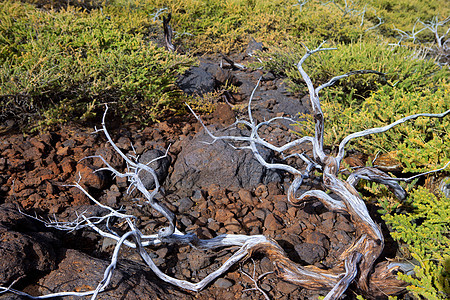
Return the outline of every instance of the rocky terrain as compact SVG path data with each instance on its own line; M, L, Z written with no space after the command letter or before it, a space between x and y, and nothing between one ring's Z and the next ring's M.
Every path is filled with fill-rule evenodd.
M111 240L101 238L93 231L64 232L55 230L21 212L44 219L70 220L83 211L91 215L101 214L103 210L92 205L86 195L71 185L76 180L102 203L116 208L122 207L139 218L139 228L144 232L154 233L166 220L159 214L149 209L137 206L140 195L135 192L127 194L127 181L121 178L114 178L106 171L93 172L104 165L99 158L85 158L99 154L119 170L125 169L125 164L100 133L92 134L93 129L70 123L57 131L35 136L9 132L0 137L0 286L7 286L16 280L15 288L35 295L63 291L81 291L93 289L102 278L114 246ZM186 232L193 231L201 238L211 238L223 233L263 234L277 241L293 261L326 269L334 263L339 255L354 239L355 229L348 216L327 211L319 202L296 208L287 201L286 192L292 179L285 174L268 170L261 166L249 151L235 149L224 142L209 144L210 140L193 116L177 117L141 130L134 124L118 125L106 116L106 122L112 138L123 152L140 155L140 161L148 161L168 150L168 158L153 165L164 186L158 197L177 217L179 229ZM276 116L290 116L298 119L298 113L308 113L309 99L290 94L282 80L260 70L246 70L220 67L221 59L202 58L202 63L180 79L179 85L187 93L204 94L218 88L231 81L239 87L239 93L224 93L214 112L201 117L210 128L220 134L241 128L228 128L236 119L245 117L249 96L259 77L263 76L260 88L255 95L253 109L254 117L261 120ZM160 280L145 266L136 252L123 248L120 263L114 274L111 286L98 299L263 299L263 294L256 290L252 278L273 270L270 261L263 257L255 257L232 269L201 292L195 293L178 289ZM156 264L169 275L197 282L216 269L231 255L232 251L208 252L200 251L187 246L163 246L150 250ZM281 280L272 272L258 280L259 287L272 299L316 299L327 292L308 291ZM274 143L284 143L295 137L288 123L262 130L266 139ZM321 188L320 178L310 178L302 186L303 190ZM396 248L388 239L383 257L394 257ZM347 162L356 165L364 163L364 158L355 155ZM281 159L269 151L262 151L267 161ZM250 59L245 53L231 58L240 63ZM0 295L0 299L21 299L11 294ZM356 298L350 287L346 294L348 299ZM153 181L147 178L146 183L151 189ZM288 163L301 164L294 157Z

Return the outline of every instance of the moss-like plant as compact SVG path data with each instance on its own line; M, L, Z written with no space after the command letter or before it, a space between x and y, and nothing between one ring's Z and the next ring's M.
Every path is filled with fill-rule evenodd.
M450 109L450 85L446 80L436 81L436 86L431 85L424 87L420 90L408 91L404 88L384 86L370 96L360 106L352 105L346 106L341 103L328 99L324 105L325 113L331 121L331 134L327 135L326 139L328 143L334 143L338 141L348 132L362 130L367 128L383 126L396 118L416 113L444 111ZM375 136L370 139L358 140L354 142L353 147L372 155L378 152L394 152L397 159L403 164L404 172L419 172L441 167L450 160L450 120L445 118L437 121L432 121L420 119L413 124L405 124L387 133Z
M168 110L177 110L184 99L181 92L175 85L177 75L182 73L195 61L186 56L172 54L157 46L153 41L155 34L155 28L149 16L116 7L106 7L102 10L83 11L72 7L58 11L44 11L22 3L4 2L0 9L2 20L0 27L0 93L3 115L18 115L24 110L31 108L45 116L40 125L46 126L72 119L85 118L95 113L94 104L104 102L115 102L115 111L125 119L133 119L145 123L161 118Z
M416 275L399 274L400 278L410 284L408 288L415 296L427 299L447 299L450 295L450 240L449 236L450 226L450 199L430 193L430 191L424 188L418 188L409 196L408 201L413 208L410 212L398 214L387 214L382 217L393 228L392 236L395 240L407 244L411 257L419 263L414 270Z

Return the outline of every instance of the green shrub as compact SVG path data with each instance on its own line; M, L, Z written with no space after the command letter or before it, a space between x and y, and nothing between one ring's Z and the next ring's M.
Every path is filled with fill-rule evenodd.
M423 21L428 21L438 15L445 18L450 15L450 3L446 0L435 0L431 1L415 0L398 0L394 1L386 0L371 0L371 6L376 9L383 18L385 22L381 26L383 35L395 37L398 33L393 30L393 26L406 31L411 31L415 23L419 18Z
M178 42L194 52L224 52L243 51L251 37L263 42L267 45L276 45L282 42L291 40L298 41L307 41L311 35L318 39L332 39L338 41L347 41L372 34L364 31L378 23L378 19L373 16L377 13L373 10L367 10L365 21L361 26L361 17L355 14L344 16L334 5L322 5L322 1L309 1L301 10L295 6L298 2L293 0L289 1L278 0L272 1L234 0L229 1L211 0L200 1L196 0L179 1L175 0L151 0L139 1L135 0L131 2L150 14L154 14L159 9L166 9L172 13L173 27L179 33L189 33L179 37ZM358 5L358 9L363 9L364 5Z
M322 103L326 119L329 123L325 141L329 144L335 144L348 134L370 128L384 126L408 115L425 112L432 113L440 113L450 109L450 83L443 80L436 82L436 86L426 86L419 90L408 92L406 88L384 86L370 96L360 105L346 105L330 99ZM441 167L450 160L450 119L446 117L441 119L422 118L404 123L384 133L354 140L350 147L366 153L373 156L377 153L395 152L397 160L403 164L404 172L420 172L427 171Z
M40 125L49 125L75 118L86 117L94 113L93 104L103 102L116 102L115 110L125 119L132 119L144 123L161 118L169 110L177 109L184 98L179 90L174 85L177 75L184 72L194 61L188 57L169 53L151 41L155 34L155 28L148 16L116 7L106 7L102 10L93 10L88 13L72 7L58 11L43 11L22 3L5 2L0 9L2 20L0 27L0 94L4 114L18 114L22 108L16 109L18 99L25 99L23 106L32 107L42 112L45 118Z
M331 88L324 90L325 98L332 95L337 97L338 102L345 101L347 105L356 100L360 103L373 91L378 89L378 83L384 84L388 82L411 90L416 89L432 84L437 80L446 77L449 73L446 69L442 70L431 60L416 59L414 52L406 48L394 47L375 41L358 40L348 44L332 43L327 43L325 47L335 47L336 51L328 51L320 52L310 57L303 66L316 85L324 83L336 76L355 70L373 70L385 73L385 77L381 78L377 75L364 75L352 76L339 81ZM300 44L292 43L286 43L280 47L272 47L267 51L260 51L258 55L262 62L255 65L287 77L289 83L292 90L306 92L306 87L300 74L297 69L297 63L305 52L305 48ZM322 41L314 40L306 46L313 48ZM349 95L350 93L356 97L343 99L344 94Z
M221 52L228 53L232 51L241 51L245 49L250 37L254 37L268 43L281 40L289 36L289 28L287 24L296 17L291 5L282 0L268 1L234 0L230 1L210 0L199 1L195 0L180 1L174 0L151 0L139 1L133 2L149 14L155 14L158 9L166 9L172 13L172 27L176 31L175 42L194 53Z
M418 262L418 266L415 267L415 276L399 274L400 278L410 284L408 288L417 298L432 299L447 299L450 295L450 238L449 234L450 228L450 198L438 197L428 191L427 189L420 187L412 192L407 201L414 208L410 212L399 214L387 214L382 217L392 228L391 236L398 241L407 244L412 258Z

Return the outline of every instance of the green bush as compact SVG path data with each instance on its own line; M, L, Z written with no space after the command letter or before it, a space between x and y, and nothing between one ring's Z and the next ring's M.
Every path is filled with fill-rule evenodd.
M310 1L300 10L295 0L287 1L280 0L270 1L240 0L223 1L215 0L206 0L202 1L194 0L181 1L173 0L151 0L137 1L132 2L150 14L154 14L158 9L166 9L172 13L174 29L180 33L189 33L178 37L178 42L191 51L203 53L208 52L224 52L243 51L251 37L263 42L267 45L276 45L286 41L308 41L311 35L318 39L332 39L336 41L350 41L361 36L373 35L365 30L377 24L379 20L375 18L376 11L368 10L365 16L365 21L362 25L361 17L356 14L344 15L334 5L323 5L321 1ZM363 9L364 5L358 5L358 9Z
M408 288L416 297L426 299L447 299L450 295L450 239L449 235L450 227L450 198L438 197L431 193L426 188L418 188L412 192L407 201L414 208L410 212L398 214L387 214L382 217L392 228L391 236L398 241L407 244L412 259L419 263L414 269L415 273L414 276L402 274L398 274L401 279L410 284Z
M325 138L326 142L334 144L350 133L374 127L381 127L408 115L425 112L432 113L440 113L450 109L450 84L444 80L436 82L441 84L435 87L424 87L420 90L408 92L405 88L395 88L384 86L370 96L359 106L346 106L336 101L326 100L323 106L326 119L329 123L327 134ZM447 117L440 119L422 118L404 123L384 133L353 141L350 147L374 156L378 152L386 153L391 152L396 153L396 159L403 164L404 172L418 172L427 171L441 167L450 160L450 119Z
M40 125L49 125L75 118L87 117L93 113L95 104L102 102L116 102L115 110L125 119L132 119L144 123L161 118L169 110L177 109L184 98L175 85L176 76L193 64L194 60L185 56L172 54L159 47L152 41L155 35L155 26L147 15L116 7L106 7L102 10L94 10L87 12L71 7L57 11L44 11L22 3L4 2L0 9L2 21L0 28L0 95L4 114L18 114L25 108L16 106L19 98L24 106L31 107L41 112L46 117Z

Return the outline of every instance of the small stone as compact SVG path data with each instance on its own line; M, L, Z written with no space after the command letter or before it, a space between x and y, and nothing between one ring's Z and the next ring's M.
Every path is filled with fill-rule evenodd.
M208 220L208 228L215 232L217 232L220 228L220 224L215 220L211 218L209 219Z
M225 103L217 103L216 106L215 110L212 114L212 118L218 123L222 124L224 126L228 126L234 123L235 119L235 113L232 109L231 106Z
M238 193L240 198L244 204L251 206L255 205L254 204L253 202L253 198L250 191L244 189L240 189Z
M228 288L232 287L234 283L230 280L223 278L218 278L214 284L214 286L215 286L219 288Z
M30 142L33 146L41 151L43 151L45 149L45 145L40 141L36 138L32 138L31 137Z
M90 203L90 201L86 194L82 192L79 188L73 187L69 189L69 193L73 199L73 205L86 205Z
M328 211L323 213L319 216L324 220L332 219L334 220L336 216L336 214L334 212Z
M283 226L282 222L283 223L281 218L272 213L268 215L267 216L264 222L264 227L269 230L277 230L282 228Z
M191 276L191 271L187 268L182 268L181 270L181 274L186 278L190 278Z
M200 212L193 210L195 211L192 211L188 214L195 219L199 218L200 216Z
M232 212L228 210L222 209L218 209L215 214L215 220L220 223L224 223L229 219L234 216Z
M66 157L64 156L70 155L69 149L70 151L69 147L60 147L62 148L58 148L56 154L59 156L61 156Z
M202 216L199 217L199 219L198 217L196 221L195 219L195 224L201 227L205 226L208 222L208 219L206 217Z
M68 147L72 148L75 147L76 143L77 142L73 139L68 139L70 140L67 140L63 142L62 141L62 146L64 147Z
M355 231L355 227L351 223L346 220L345 221L337 222L335 225L335 229L338 230L343 230L347 232L353 232Z
M108 206L112 206L112 207L116 206L118 201L117 200L121 195L121 193L117 191L115 191L109 190L106 195L106 202Z
M57 188L50 182L47 181L45 185L45 190L47 194L48 195L52 195L56 192Z
M192 200L186 197L182 198L178 201L178 210L180 213L184 213L188 211L193 207L194 203Z
M303 228L302 223L298 222L291 225L291 226L284 229L285 232L291 234L295 235L299 235L303 232Z
M69 157L65 157L61 162L60 165L63 173L68 174L74 173L73 172L75 168L76 163L73 159Z
M333 234L337 241L343 244L344 245L349 245L352 240L352 238L350 237L346 231L340 230L336 230Z
M185 227L187 227L193 224L192 223L192 222L190 218L186 216L183 216L180 221Z
M262 224L260 220L255 216L254 217L253 213L248 213L243 219L243 224L246 228L250 229L254 227L260 227Z
M257 186L255 190L255 196L262 198L266 198L267 197L269 193L268 194L268 189L266 185L262 184L261 184Z
M310 265L312 265L322 260L326 257L327 253L326 249L320 245L308 243L301 243L303 244L298 244L294 247L300 259L306 263Z
M205 200L204 196L204 192L202 190L196 189L198 190L195 190L191 198L193 201L197 203Z
M262 202L258 203L257 207L263 209L264 209L271 212L274 210L274 206L272 201L271 201L266 198L262 198Z
M297 209L297 208L292 206L290 207L289 207L287 211L288 213L291 218L295 218L296 217Z
M227 231L233 233L237 233L241 230L241 226L239 222L234 218L229 218L224 224L225 227Z
M327 232L331 232L333 228L334 224L334 220L332 219L327 219L322 222L322 225Z
M267 292L269 292L272 288L271 286L265 283L261 283L260 286L261 289Z
M257 209L253 211L253 213L258 219L263 220L266 218L266 214L264 210L260 209Z
M272 181L267 184L268 191L270 196L282 195L282 193L278 185L278 182L277 182Z
M199 251L192 251L187 254L187 258L190 266L192 270L199 270L206 267L210 265L211 261L210 262L210 257L207 257L203 252Z
M116 183L118 187L123 188L127 187L128 185L128 179L125 177L116 177Z
M278 201L276 202L275 202L274 206L275 210L276 210L281 213L283 213L287 212L287 206L286 202L282 201Z
M225 193L224 190L222 190L218 184L210 184L208 188L208 194L212 199L216 199L216 200L224 197Z
M116 245L117 243L118 242L114 239L110 238L103 238L101 247L101 251L106 252L112 251Z
M319 232L314 231L307 234L306 233L305 241L308 243L319 245L327 249L329 249L330 244L328 239L327 236Z
M81 163L77 165L77 178L81 178L80 179L79 183L97 189L102 189L106 187L108 177L107 176L106 172L104 171L95 172L96 168L94 166L87 164L86 164Z
M159 258L165 258L168 252L168 248L166 247L165 247L158 249L155 253L157 254Z
M284 294L289 294L296 290L298 287L298 286L287 282L281 281L279 281L276 286L276 290Z
M42 153L41 152L38 148L34 147L31 147L31 148L23 152L22 153L23 158L28 161L35 161L42 157Z
M214 237L208 228L202 227L198 228L195 231L197 235L200 239L210 239Z
M261 231L259 227L252 227L249 233L251 235L257 235L261 234Z

